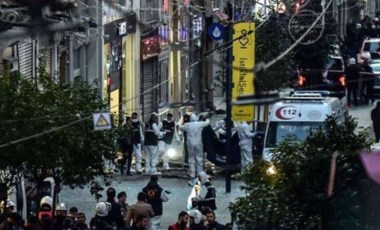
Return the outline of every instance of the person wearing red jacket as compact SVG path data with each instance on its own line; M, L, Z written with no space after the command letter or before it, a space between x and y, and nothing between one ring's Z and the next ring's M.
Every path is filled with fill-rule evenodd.
M187 212L183 211L181 211L178 216L178 219L176 223L169 226L168 230L189 230L188 224L189 218L189 214Z

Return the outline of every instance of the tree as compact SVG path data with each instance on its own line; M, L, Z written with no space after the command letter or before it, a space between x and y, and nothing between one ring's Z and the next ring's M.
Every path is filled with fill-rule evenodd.
M7 165L13 170L20 170L24 176L39 185L47 177L53 177L56 185L55 190L58 194L61 185L65 184L71 187L82 187L99 176L107 176L104 170L104 159L114 159L114 139L117 130L113 122L113 129L104 131L93 131L92 113L106 111L107 107L101 97L98 89L81 80L77 79L70 85L61 85L49 76L41 66L36 83L26 80L13 81L9 79L2 79L0 97L0 139L2 144L0 150L0 166Z
M269 163L263 160L258 160L241 175L244 184L241 188L246 191L246 196L238 198L236 202L230 204L230 211L244 229L317 229L322 226L326 229L376 229L371 227L377 221L378 211L369 207L379 207L379 200L375 195L380 189L367 179L358 156L360 151L369 149L371 144L366 129L356 132L357 123L351 116L342 124L338 124L333 118L329 116L324 127L311 133L305 141L298 140L294 137L289 137L278 145L274 151L273 161ZM335 179L334 195L328 199L326 191L330 170L331 155L336 151L340 153L337 158L337 167ZM267 170L272 164L277 170L277 174L268 174Z
M276 58L286 50L291 44L291 40L287 30L287 26L289 18L285 15L273 13L265 22L256 21L256 26L261 26L255 30L256 41L255 39L256 45L255 58L256 64L261 62L268 63ZM256 72L256 80L258 85L258 89L265 91L276 90L280 90L289 86L291 77L293 77L295 68L295 64L293 60L294 52L289 52L286 56L264 71Z
M331 36L338 36L337 23L333 18L333 14L332 7L329 8L321 19L320 18L321 22L316 25L323 24L323 30L321 36L318 38L319 33L317 32L311 37L309 39L313 40L313 36L316 42L306 45L299 44L294 50L295 54L295 61L299 68L305 69L318 70L321 72L325 67L325 63L327 58L329 54L333 54L336 49L336 44L332 43ZM303 11L307 11L304 17L300 17L299 19L304 21L303 23L309 25L301 30L304 31L313 23L316 18L308 16L312 11L317 16L322 13L323 9L321 0L314 1L306 0L302 6L300 13ZM316 26L311 32L315 31L319 31ZM300 21L299 24L302 24Z

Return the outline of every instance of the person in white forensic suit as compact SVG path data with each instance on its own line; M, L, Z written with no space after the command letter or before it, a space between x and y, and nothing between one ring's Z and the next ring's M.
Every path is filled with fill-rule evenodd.
M251 133L249 125L252 123L249 121L247 122L242 122L238 123L237 127L237 131L240 139L239 144L241 152L241 172L242 172L246 169L249 164L253 163L252 148L252 139L255 135L256 134L252 132Z
M204 128L210 124L209 118L205 121L195 121L182 124L178 125L180 130L186 132L187 143L189 168L189 176L194 179L196 178L199 172L203 171L203 164L204 156L202 140L202 132L203 128ZM184 115L184 120L190 120L190 116L187 114Z

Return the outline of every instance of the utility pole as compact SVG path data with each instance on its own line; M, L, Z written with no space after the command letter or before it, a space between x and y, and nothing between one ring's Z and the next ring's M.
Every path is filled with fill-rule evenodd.
M231 191L231 147L232 125L232 101L231 103L232 97L232 67L231 69L233 59L232 54L232 45L228 44L227 55L227 60L226 83L226 118L225 122L226 128L226 165L227 163L226 172L226 176L225 180L226 184L226 193L230 193ZM232 39L232 32L233 26L230 22L226 29L226 34L225 39L227 43L230 43Z

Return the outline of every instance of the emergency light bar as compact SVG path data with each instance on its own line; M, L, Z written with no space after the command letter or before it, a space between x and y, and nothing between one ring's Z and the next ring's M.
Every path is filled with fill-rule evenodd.
M326 90L298 90L300 91L295 91L293 95L294 95L298 94L296 95L309 94L318 94L322 96L327 96L331 94L331 92Z

